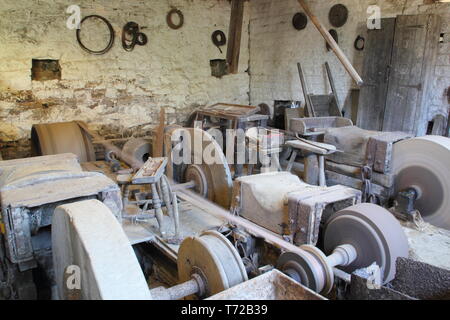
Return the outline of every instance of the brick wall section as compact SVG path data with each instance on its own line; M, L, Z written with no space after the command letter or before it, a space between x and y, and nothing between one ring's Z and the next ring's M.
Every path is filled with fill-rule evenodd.
M299 100L304 101L296 65L299 61L303 65L310 92L316 94L322 94L331 92L326 76L324 64L328 60L334 76L340 101L345 105L345 110L350 111L350 89L357 87L333 53L326 51L324 40L310 20L305 30L298 31L293 28L291 22L294 14L302 10L297 0L256 0L251 7L250 34L250 98L252 104L266 103L273 106L273 100ZM343 27L338 29L339 40L340 46L359 73L362 73L364 53L354 49L353 45L358 34L366 36L367 32L366 21L368 17L366 12L369 5L379 5L382 12L382 17L394 17L400 14L422 14L433 13L442 16L442 33L445 33L444 43L440 44L439 54L435 71L434 86L435 90L430 106L430 120L437 114L444 114L447 118L448 108L447 91L450 85L450 3L445 4L423 5L423 0L341 0L337 1L307 0L310 5L311 9L328 29L332 28L328 21L328 11L334 4L341 3L347 6L350 12L349 20Z
M111 0L77 0L0 0L0 145L5 158L27 155L31 125L37 123L79 120L87 121L94 129L99 129L101 134L120 136L135 130L146 132L158 122L159 108L165 108L169 123L184 121L192 110L199 106L212 104L217 102L248 103L249 76L247 72L249 56L248 49L248 32L243 33L239 73L218 79L211 76L209 61L213 59L225 59L225 51L222 55L211 41L211 33L218 28L228 33L230 6L228 0L135 0L131 1ZM81 5L82 15L98 14L108 19L114 28L116 36L113 48L105 55L97 56L86 53L77 44L74 30L67 29L66 21L69 16L66 12L67 7L73 4ZM59 59L62 70L62 81L31 81L31 59ZM121 31L124 24L133 20L146 29L142 30L148 37L148 44L143 47L137 46L133 52L126 52L121 45ZM166 15L173 5L184 13L185 23L182 29L172 30L166 25ZM92 34L93 40L105 41L106 34ZM248 15L244 21L244 30L248 29Z

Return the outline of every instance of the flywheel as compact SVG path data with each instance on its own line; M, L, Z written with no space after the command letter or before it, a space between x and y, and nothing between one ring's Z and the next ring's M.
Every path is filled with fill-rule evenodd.
M450 230L450 139L442 136L427 136L418 138L405 140L394 144L392 159L393 163L393 173L395 176L395 195L399 192L410 188L414 189L417 194L415 205L426 222L428 222L436 226Z
M382 279L384 284L394 279L395 275L396 263L397 258L402 257L408 257L409 248L408 241L398 220L387 210L379 206L373 204L363 203L347 208L337 213L330 218L326 224L323 239L325 253L328 255L332 253L335 248L341 245L351 245L355 248L357 255L356 260L346 267L341 267L345 271L351 273L357 269L364 268L369 266L376 262L382 272Z
M104 204L97 200L87 200L57 207L54 213L52 223L52 246L55 277L59 299L102 300L145 300L152 298L145 278L129 240L114 216Z
M207 231L197 237L189 237L184 240L180 247L177 260L179 277L179 282L189 281L194 273L200 275L206 283L206 295L208 296L216 294L248 280L246 270L240 256L234 246L221 233L214 231Z

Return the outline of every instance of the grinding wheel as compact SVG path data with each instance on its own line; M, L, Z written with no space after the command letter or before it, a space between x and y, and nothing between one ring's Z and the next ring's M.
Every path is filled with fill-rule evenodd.
M232 175L226 158L221 147L208 132L195 128L179 128L171 132L172 136L190 137L190 150L192 162L193 164L197 158L202 160L201 166L208 183L208 198L214 202L225 208L229 208L231 203L232 183ZM207 164L203 157L204 153L215 155L216 161L215 163ZM197 136L202 142L202 148L196 148L195 142Z
M127 141L124 145L122 149L123 156L126 160L129 158L133 159L133 163L139 163L144 164L152 155L152 144L150 139L138 138L132 138Z
M184 178L185 182L188 182L193 181L195 184L195 188L193 189L203 197L207 197L208 195L208 180L203 168L199 165L189 165L185 172L185 176Z
M57 207L54 213L52 223L52 241L53 261L58 294L59 299L108 300L151 299L150 292L145 278L129 240L114 216L104 204L97 200L88 200L75 203L67 204ZM70 283L68 276L77 274L67 267L77 266L79 270L80 288L75 298L65 283Z
M346 244L352 245L355 249L357 253L357 258L348 267L342 267L343 270L349 273L361 268L365 268L376 262L381 270L383 283L386 283L394 279L395 275L396 263L397 258L402 257L408 257L409 248L407 239L400 224L388 210L373 204L363 203L347 208L337 213L330 218L325 227L323 243L326 255L330 255L336 247Z
M61 123L39 124L33 125L31 133L32 150L33 154L37 156L52 155L66 153L72 153L78 156L79 161L82 162L95 161L95 153L92 142L88 134L75 122L65 122Z
M450 139L442 136L427 136L418 138L405 140L394 144L392 156L395 192L395 195L399 192L409 188L415 189L418 195L415 205L426 222L428 222L436 226L450 230Z
M191 280L193 272L199 274L206 283L206 293L208 296L216 294L248 280L246 270L242 261L235 247L221 234L215 231L206 231L198 237L189 237L184 240L179 249L177 262L180 282Z

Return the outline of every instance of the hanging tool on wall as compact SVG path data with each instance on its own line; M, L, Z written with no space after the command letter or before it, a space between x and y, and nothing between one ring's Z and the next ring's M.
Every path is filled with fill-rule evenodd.
M365 47L365 38L360 35L359 34L354 43L354 45L355 49L359 51L363 51Z
M168 13L166 17L166 21L169 27L172 29L176 30L181 28L184 24L184 16L182 12L178 9L176 8L172 8ZM177 15L178 17L178 22L177 24L173 22L173 15Z
M115 37L114 30L109 21L105 18L101 16L97 15L90 15L83 18L80 23L80 27L76 32L77 41L82 49L91 54L97 55L101 55L104 54L109 51L112 47L113 46ZM105 23L108 28L109 32L109 41L107 45L104 49L100 50L92 50L88 48L82 43L81 38L81 27L83 23L84 22L89 19L98 19Z
M349 13L347 7L341 4L336 4L330 9L329 14L329 21L332 26L336 28L337 28L341 27L345 25L348 19Z
M339 39L337 31L334 29L330 29L329 32L330 34L333 38L338 45L339 43ZM327 51L330 51L331 49L331 48L327 41L326 44Z
M224 32L220 30L217 30L213 32L212 37L212 41L217 48L219 49L220 53L223 53L222 49L220 47L225 45L227 43L227 39L225 34Z
M308 18L307 17L303 12L299 12L295 14L292 20L293 27L297 30L302 30L306 28L308 22Z
M143 46L147 44L148 40L147 36L144 33L140 32L140 29L138 24L134 22L129 22L123 27L122 34L122 45L125 50L129 52L133 51L136 44L139 45Z

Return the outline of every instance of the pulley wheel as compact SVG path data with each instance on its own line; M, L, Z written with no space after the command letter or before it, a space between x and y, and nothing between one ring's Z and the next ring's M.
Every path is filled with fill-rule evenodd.
M201 165L189 165L186 170L185 173L185 181L188 182L192 181L195 182L195 186L194 190L198 193L203 197L207 197L208 195L208 181L205 173Z
M53 155L65 153L72 153L78 156L79 161L82 162L95 161L95 151L91 140L88 134L75 122L64 122L61 123L37 124L33 125L31 133L32 151L35 156Z
M299 248L311 254L317 261L321 266L320 270L315 270L316 274L317 273L321 272L321 280L323 277L324 286L320 293L327 294L330 292L333 287L334 283L334 275L332 267L327 263L327 258L325 254L321 250L314 246L310 245L304 245Z
M132 138L126 142L122 149L122 159L130 165L139 167L143 165L152 155L152 144L150 139L138 138Z
M177 262L178 266L179 280L181 283L191 279L193 273L199 274L206 283L206 293L208 296L216 294L248 280L246 270L240 256L234 246L221 234L215 231L207 231L197 237L189 237L184 240L179 249Z
M426 136L426 137L404 140L394 144L392 157L394 178L395 196L399 192L407 189L412 188L416 191L418 196L415 202L415 206L426 222L428 222L436 226L450 230L450 139L442 136Z
M52 248L55 277L59 299L102 300L119 300L151 299L150 292L144 275L131 245L121 226L108 208L98 200L88 200L75 203L67 204L57 207L54 213L52 221Z
M322 264L314 255L304 249L302 253L286 252L280 256L277 262L277 269L283 272L293 279L312 290L319 293L323 291L326 285L326 276Z
M324 247L326 255L330 255L336 247L346 244L352 245L355 249L357 253L357 259L348 266L341 268L346 272L351 273L356 270L361 268L365 268L376 262L380 268L382 273L382 282L386 283L394 279L395 275L396 263L397 258L402 257L408 257L408 242L400 224L388 210L373 204L364 203L344 209L331 217L325 227L324 238Z

